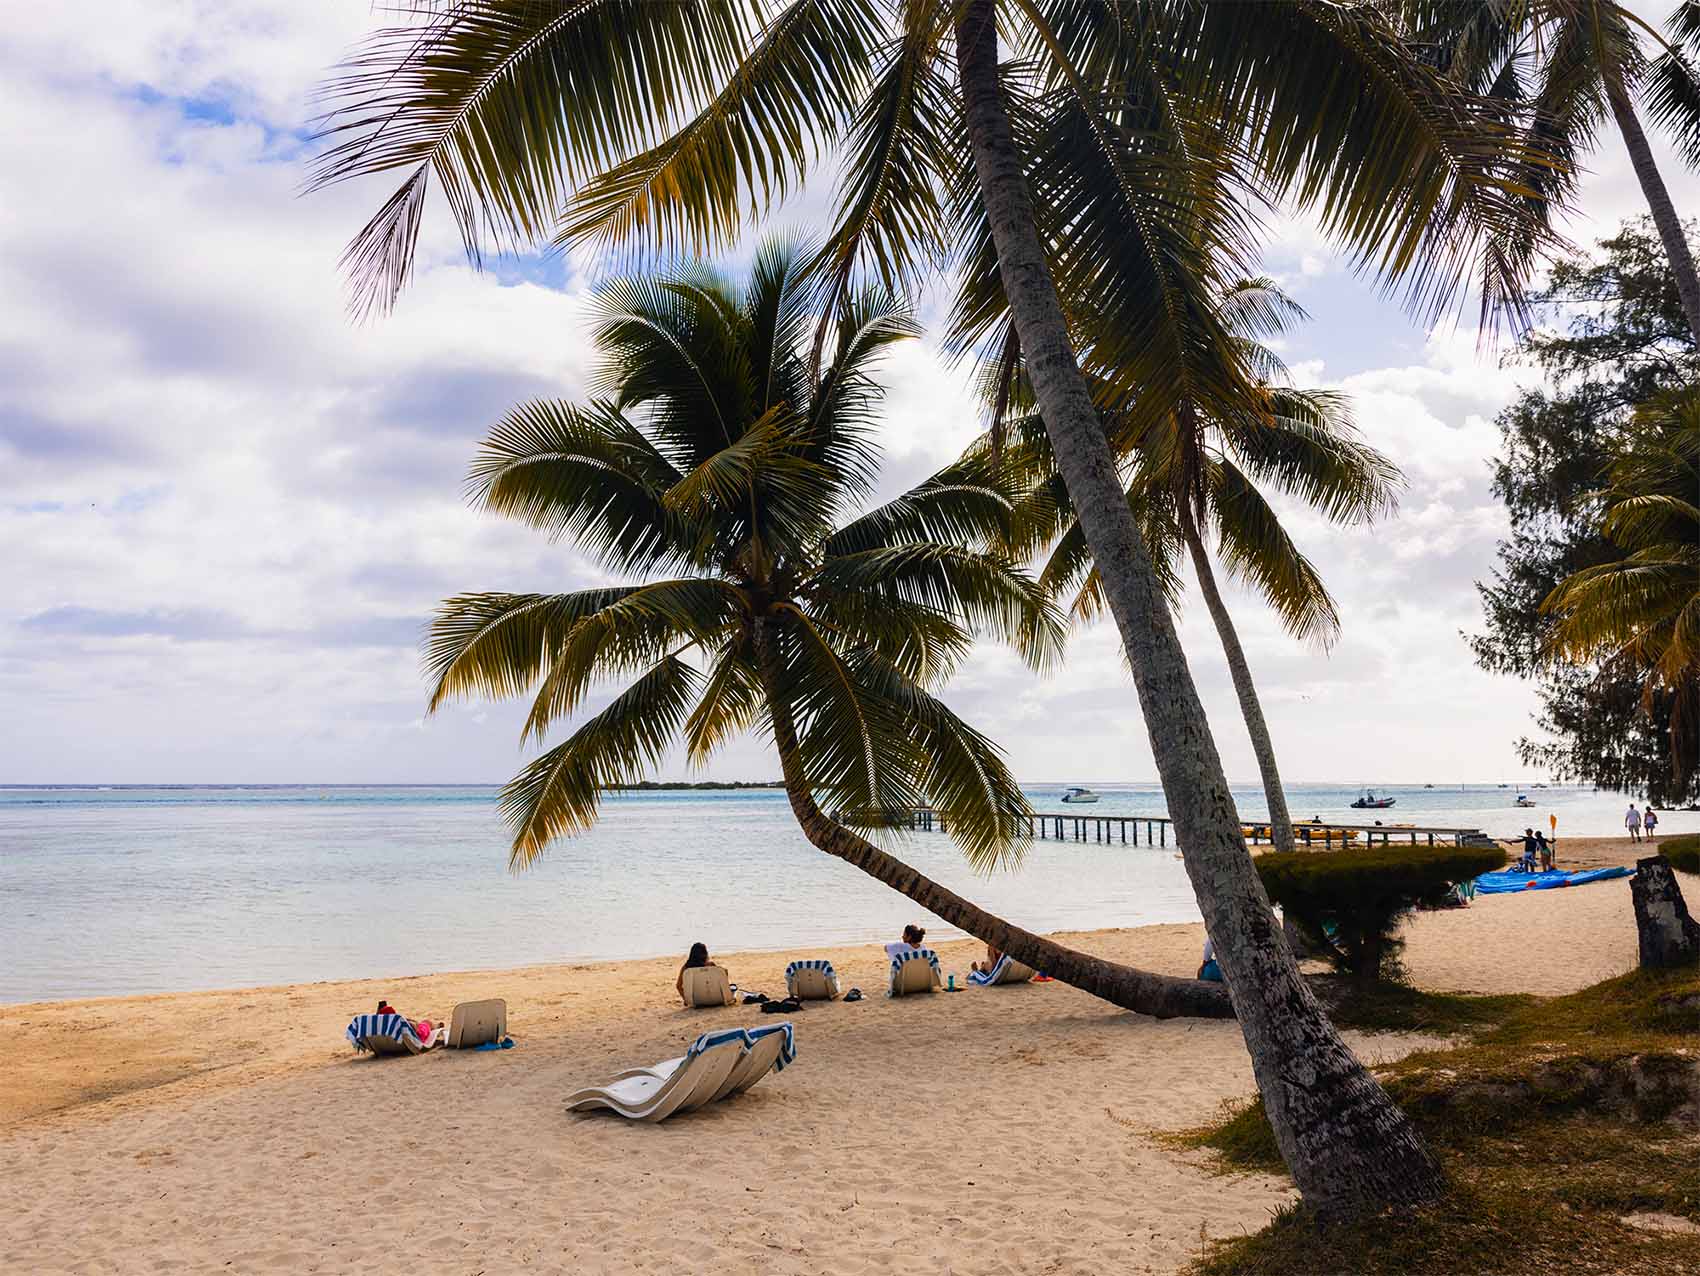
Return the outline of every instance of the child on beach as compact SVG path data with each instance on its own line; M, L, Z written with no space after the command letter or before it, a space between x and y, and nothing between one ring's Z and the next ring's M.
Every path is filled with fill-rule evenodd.
M1642 822L1644 840L1651 841L1654 837L1658 822L1658 818L1654 809L1650 806L1643 811Z

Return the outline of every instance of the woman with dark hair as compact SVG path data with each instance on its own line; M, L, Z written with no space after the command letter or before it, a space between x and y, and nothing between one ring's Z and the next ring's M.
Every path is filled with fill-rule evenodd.
M676 989L683 1003L689 1006L690 1002L684 991L684 977L687 970L705 967L712 965L706 945L700 941L693 943L685 960L680 969L676 983Z
M885 951L894 960L920 948L924 940L925 930L916 925L910 924L904 927L901 941L885 945Z

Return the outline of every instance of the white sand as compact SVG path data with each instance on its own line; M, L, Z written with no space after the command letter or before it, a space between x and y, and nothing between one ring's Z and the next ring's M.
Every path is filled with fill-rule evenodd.
M888 1001L882 996L884 955L872 947L822 952L871 997L858 1004L814 1004L795 1016L799 1060L739 1100L657 1126L565 1114L561 1096L628 1065L660 1061L712 1026L773 1021L749 1008L686 1012L673 999L674 962L649 962L0 1007L0 1269L9 1272L368 1272L427 1262L433 1271L1063 1273L1172 1272L1198 1253L1201 1238L1257 1229L1292 1192L1281 1179L1220 1176L1150 1134L1197 1125L1252 1087L1248 1061L1235 1024L1134 1017L1058 983ZM1486 898L1469 910L1421 916L1412 927L1407 961L1418 983L1433 988L1562 993L1630 968L1636 951L1626 880L1531 896ZM341 1029L385 994L410 1016L442 1017L456 1000L505 995L517 1049L376 1060L348 1052ZM1190 974L1202 939L1200 926L1165 926L1067 936L1064 941L1154 969ZM723 957L737 982L779 994L788 953ZM1426 1043L1410 1036L1351 1037L1365 1058L1389 1058ZM945 967L965 975L972 948L944 946Z

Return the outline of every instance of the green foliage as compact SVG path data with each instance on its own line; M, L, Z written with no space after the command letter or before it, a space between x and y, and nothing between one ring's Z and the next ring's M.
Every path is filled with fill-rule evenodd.
M1700 874L1700 834L1663 839L1659 844L1659 852L1675 869L1692 874Z
M1312 988L1325 1003L1331 1019L1339 1026L1371 1031L1394 1031L1446 1036L1477 1033L1504 1023L1511 1014L1532 1004L1533 998L1519 994L1489 996L1430 992L1397 982L1379 981L1373 984L1332 976L1312 979Z
M1691 971L1636 971L1569 995L1524 1004L1463 1046L1414 1055L1377 1070L1390 1095L1410 1115L1440 1159L1452 1185L1446 1199L1417 1211L1392 1211L1345 1225L1324 1225L1302 1207L1285 1209L1258 1233L1217 1243L1192 1269L1194 1276L1301 1276L1337 1271L1379 1276L1450 1276L1458 1272L1492 1272L1499 1276L1541 1276L1550 1271L1593 1270L1653 1274L1686 1269L1700 1262L1700 1238L1651 1234L1624 1226L1622 1215L1653 1210L1700 1221L1700 1164L1691 1132L1662 1120L1665 1105L1687 1089L1700 1028L1700 978ZM1226 1170L1281 1173L1283 1165L1260 1099L1227 1106L1221 1119L1178 1140L1215 1151ZM1541 1203L1540 1226L1529 1226L1531 1200Z
M425 642L433 711L449 699L533 695L524 735L541 741L561 721L578 718L568 738L539 755L502 793L516 867L531 862L552 839L588 829L606 792L638 782L678 745L698 764L734 735L755 728L793 740L781 753L787 776L829 809L878 813L924 804L943 812L949 832L981 866L1015 855L1024 798L995 746L933 695L981 634L1008 639L1039 666L1056 657L1064 625L1033 580L991 547L1007 542L1014 489L1002 467L972 454L887 504L863 511L878 469L872 434L881 394L870 373L882 350L916 331L908 310L879 291L848 298L817 376L809 347L821 279L807 248L767 243L742 286L697 266L607 283L597 294L598 396L589 403L531 402L513 409L487 438L469 479L475 502L570 543L613 577L639 580L564 595L468 593L444 601ZM628 684L594 714L578 716L607 681Z
M1455 885L1504 865L1506 853L1495 848L1437 847L1369 847L1332 852L1301 851L1259 856L1255 864L1269 895L1337 969L1366 981L1398 975L1399 927L1405 916L1420 905L1440 905Z
M1500 544L1493 579L1477 584L1484 608L1485 632L1470 638L1478 664L1493 672L1536 681L1542 707L1538 723L1545 738L1523 739L1518 748L1525 761L1566 779L1637 793L1660 805L1679 805L1700 796L1700 771L1676 768L1676 741L1692 739L1695 714L1684 720L1673 689L1651 683L1629 661L1605 659L1579 664L1558 658L1552 643L1559 617L1542 606L1565 579L1625 561L1630 552L1605 535L1600 522L1613 462L1630 451L1636 407L1683 386L1700 385L1700 353L1692 343L1662 244L1644 219L1602 243L1599 259L1565 259L1555 265L1548 288L1532 300L1552 321L1525 339L1518 356L1543 371L1550 384L1524 393L1498 417L1505 451L1495 470L1494 491L1507 506L1513 533Z

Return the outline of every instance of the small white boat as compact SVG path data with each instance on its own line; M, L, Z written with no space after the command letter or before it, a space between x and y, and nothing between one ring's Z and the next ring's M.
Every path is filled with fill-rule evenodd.
M1063 803L1074 804L1084 804L1097 803L1100 799L1100 795L1089 789L1081 787L1069 787L1060 799Z
M1538 804L1525 794L1519 794L1516 799L1514 805L1519 808L1533 808Z

